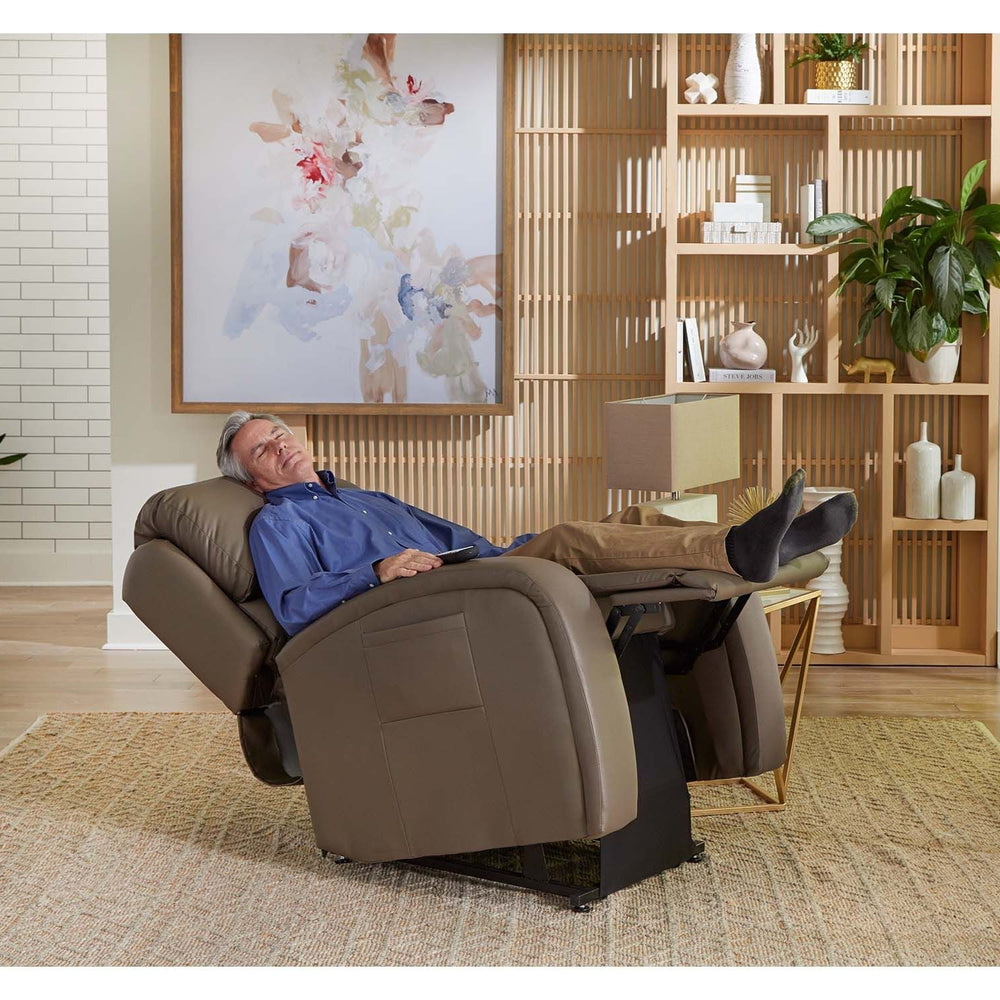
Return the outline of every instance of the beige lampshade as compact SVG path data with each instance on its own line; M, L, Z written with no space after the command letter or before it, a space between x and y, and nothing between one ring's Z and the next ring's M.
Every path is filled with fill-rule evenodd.
M737 478L741 475L740 454L739 398L735 395L677 394L629 399L605 403L605 449L606 486L610 488L664 492L681 491Z

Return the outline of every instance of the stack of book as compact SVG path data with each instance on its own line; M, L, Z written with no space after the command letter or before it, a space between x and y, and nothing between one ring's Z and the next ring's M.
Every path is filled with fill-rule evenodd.
M707 381L702 344L695 317L677 319L677 341L676 376L678 381L703 382Z
M805 94L805 103L810 104L855 105L872 105L872 92L868 90L818 89L806 89Z
M813 182L801 185L799 198L800 238L800 243L826 243L826 237L813 237L807 233L807 226L816 218L826 213L827 209L827 181L816 178Z

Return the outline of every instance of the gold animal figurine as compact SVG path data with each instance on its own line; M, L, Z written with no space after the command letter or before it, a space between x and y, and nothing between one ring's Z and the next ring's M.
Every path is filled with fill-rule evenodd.
M883 373L886 377L886 384L891 384L895 370L895 365L889 358L872 358L863 356L858 358L850 365L844 364L843 368L849 376L863 371L865 384L869 383L871 374Z

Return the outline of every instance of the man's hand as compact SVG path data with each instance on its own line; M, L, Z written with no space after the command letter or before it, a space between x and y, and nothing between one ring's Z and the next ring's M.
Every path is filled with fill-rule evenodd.
M393 556L385 558L373 564L373 568L380 582L385 583L397 578L414 576L418 573L434 569L442 565L442 560L433 554L414 549L408 548Z

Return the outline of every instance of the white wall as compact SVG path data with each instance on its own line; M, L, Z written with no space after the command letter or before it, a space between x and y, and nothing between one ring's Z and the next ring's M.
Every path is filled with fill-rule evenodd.
M217 415L173 414L170 410L170 334L171 330L169 83L167 36L109 35L107 39L110 194L111 302L111 475L114 606L108 618L108 646L130 646L156 642L121 600L121 578L132 547L132 529L137 511L151 494L166 487L215 476L214 448L224 417Z
M29 452L24 461L0 470L0 584L110 582L111 548L107 159L104 35L0 35L0 433L7 433L0 453Z

